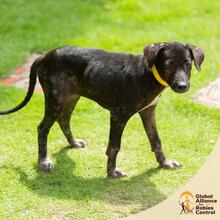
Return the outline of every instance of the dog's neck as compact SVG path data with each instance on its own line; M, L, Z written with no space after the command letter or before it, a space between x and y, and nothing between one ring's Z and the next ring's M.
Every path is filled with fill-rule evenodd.
M151 70L156 80L162 85L166 87L169 87L168 83L164 80L163 80L158 72L158 71L155 65L154 64Z
M156 95L158 95L167 87L163 85L156 79L156 78L153 73L153 72L152 68L151 68L147 66L146 65L147 80L149 84L150 82L151 86L151 92Z

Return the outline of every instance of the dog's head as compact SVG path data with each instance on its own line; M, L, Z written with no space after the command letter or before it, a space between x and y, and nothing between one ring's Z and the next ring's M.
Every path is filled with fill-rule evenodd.
M188 91L190 84L190 79L192 64L193 60L197 70L201 70L201 65L204 59L204 55L203 51L199 48L193 45L187 44L183 44L176 42L170 43L156 43L149 45L144 48L144 56L148 65L150 69L155 65L158 72L161 78L169 84L172 90L176 92L181 93Z

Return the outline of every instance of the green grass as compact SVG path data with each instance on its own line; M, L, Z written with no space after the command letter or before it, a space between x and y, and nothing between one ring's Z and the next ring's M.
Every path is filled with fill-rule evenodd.
M181 41L195 44L205 51L206 57L201 73L197 74L195 68L193 69L190 92L182 95L175 94L169 89L165 91L157 109L157 122L165 153L170 158L174 158L184 164L183 168L179 170L169 170L157 169L157 165L138 115L134 116L129 122L125 130L122 141L122 147L117 160L118 166L128 173L129 177L119 180L111 180L106 177L106 159L105 152L108 139L109 124L109 113L93 102L82 98L79 102L72 118L73 129L76 137L82 138L88 141L88 146L81 150L66 150L67 143L57 124L51 130L48 146L51 157L55 163L55 168L53 172L45 174L38 171L37 166L37 135L36 128L43 115L43 96L35 95L28 106L17 113L6 116L0 118L0 219L113 219L148 208L165 199L179 187L185 183L196 173L212 150L220 129L220 114L219 109L213 109L191 102L190 97L193 93L219 75L220 43L219 38L220 6L218 2L198 1L136 1L104 1L99 0L71 1L24 1L20 0L14 1L1 1L0 14L0 76L10 75L11 70L22 63L30 52L43 52L61 45L81 45L101 48L116 51L142 53L144 45L152 42L167 41ZM7 109L17 104L24 97L25 92L17 89L0 86L0 109Z

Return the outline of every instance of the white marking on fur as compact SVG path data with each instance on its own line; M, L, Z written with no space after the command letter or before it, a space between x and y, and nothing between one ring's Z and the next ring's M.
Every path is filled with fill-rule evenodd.
M151 106L156 105L159 101L160 96L159 95L155 97L152 102L140 110L137 112L139 112Z

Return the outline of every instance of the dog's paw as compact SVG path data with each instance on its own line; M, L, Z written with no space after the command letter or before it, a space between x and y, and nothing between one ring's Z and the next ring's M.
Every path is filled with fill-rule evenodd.
M119 170L113 170L109 172L108 171L108 176L113 179L118 178L122 178L127 176L128 175L124 172Z
M182 163L181 165L178 161L172 160L166 160L161 164L160 165L162 168L171 169L181 168L182 167Z
M84 148L87 143L87 142L81 139L75 139L71 145L70 147L73 148Z
M40 160L40 169L45 172L51 171L54 167L53 162L48 158Z

